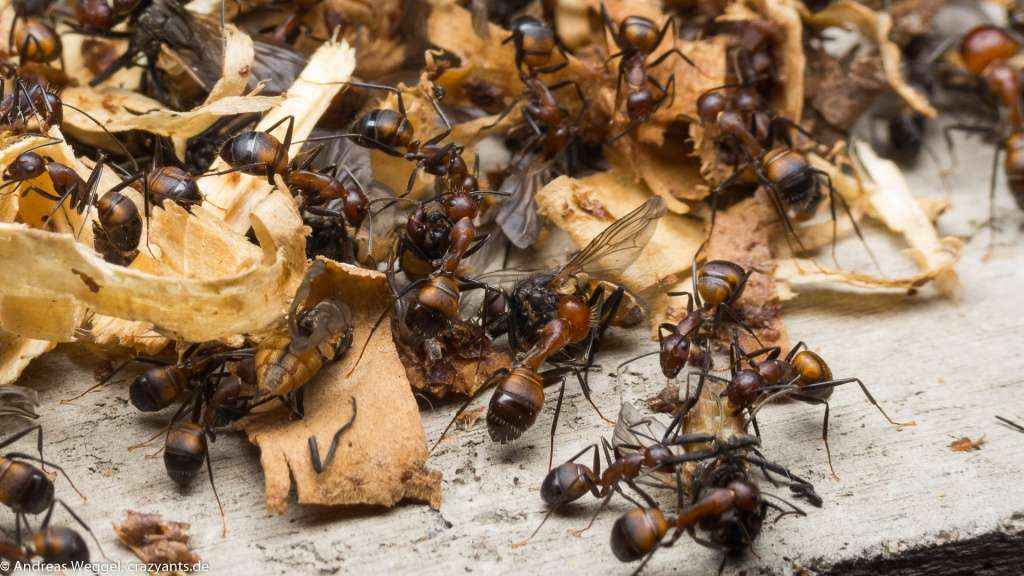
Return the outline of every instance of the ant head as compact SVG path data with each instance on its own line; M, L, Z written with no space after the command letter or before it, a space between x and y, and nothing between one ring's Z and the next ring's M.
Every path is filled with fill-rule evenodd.
M757 371L749 369L743 369L737 371L731 380L724 393L732 405L737 408L751 406L760 394L765 385L765 380Z
M988 24L978 26L965 34L960 45L960 55L967 70L974 75L981 75L991 63L1009 58L1017 54L1021 45L1006 32L997 26Z
M748 512L753 512L757 510L761 502L760 492L757 486L746 480L740 479L732 482L726 487L730 490L732 490L735 496L734 504L737 509Z
M135 379L129 389L130 401L135 408L143 412L155 412L167 407L177 399L181 391L172 367L154 367L146 371Z
M77 21L82 27L104 30L109 29L115 24L115 9L111 7L106 0L78 0L72 3Z
M660 345L659 359L663 374L668 378L675 378L685 365L690 354L690 341L684 334L674 333L661 340Z
M8 166L3 175L3 179L7 181L22 181L31 179L42 175L45 171L46 161L42 156L34 152L26 152L21 154Z

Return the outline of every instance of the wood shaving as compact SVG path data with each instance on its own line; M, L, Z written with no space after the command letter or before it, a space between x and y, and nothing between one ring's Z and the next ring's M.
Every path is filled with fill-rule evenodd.
M141 513L127 509L123 522L113 524L113 528L120 541L131 550L142 562L156 564L176 564L195 565L202 560L189 546L190 537L188 533L190 524L164 520L160 514Z

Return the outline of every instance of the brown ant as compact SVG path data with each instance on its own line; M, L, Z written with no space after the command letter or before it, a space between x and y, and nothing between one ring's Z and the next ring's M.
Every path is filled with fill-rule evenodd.
M837 193L828 173L812 167L806 155L792 147L787 129L792 128L810 138L811 134L789 119L762 111L762 101L755 91L743 87L724 86L707 91L698 99L697 106L701 125L709 128L710 134L727 153L726 160L734 166L733 173L720 183L710 194L712 204L710 230L714 228L718 200L723 191L748 176L748 170L752 171L757 181L765 187L773 204L783 221L787 240L794 238L801 252L806 250L790 218L790 211L796 221L805 221L813 217L823 197L821 190L823 178L829 194L833 233L832 254L835 259L835 243L837 232L836 204L841 203L849 218L855 232L874 261L874 255L868 246L858 225L844 199ZM710 231L699 251L704 249L711 236Z
M611 60L622 58L617 76L615 103L619 105L623 78L627 85L626 109L629 122L624 130L616 139L629 132L637 125L648 121L653 113L668 99L674 99L675 75L670 73L668 81L663 85L650 75L650 70L660 65L672 55L682 58L685 62L699 71L699 67L675 46L648 63L647 59L659 46L671 27L673 40L677 36L675 19L671 16L660 29L654 21L642 16L631 15L623 19L617 26L612 21L602 1L600 11L604 26L610 34L618 50L609 56L605 63L606 69Z
M76 213L83 215L94 205L97 209L98 220L94 223L94 231L102 240L104 246L109 246L130 260L135 254L141 237L143 224L138 209L132 200L120 191L129 184L122 182L97 199L97 190L105 159L102 155L86 182L74 170L47 157L42 156L31 150L61 142L52 140L36 146L16 157L4 172L2 188L14 183L16 192L21 183L48 174L56 195L31 185L24 193L34 192L56 203L45 219L49 222L54 214L68 199Z
M47 528L55 505L59 503L94 539L98 548L103 549L88 525L62 500L54 498L54 485L48 474L44 471L46 466L56 469L81 497L81 494L61 467L44 459L42 453L43 440L41 426L35 425L24 429L0 441L0 448L4 448L31 434L36 433L39 457L20 452L9 452L0 457L0 476L5 480L0 487L0 502L15 512L17 545L21 548L21 525L23 521L27 524L26 515L46 512L41 529L33 535L36 554L50 553L59 557L63 551L69 554L80 554L83 548L88 553L84 543L79 547L74 547L71 542L50 539L65 535L61 532L49 535ZM43 471L28 462L36 462L43 466Z
M47 64L56 60L60 60L62 70L64 70L64 64L62 43L59 35L51 25L38 18L29 16L21 18L15 17L9 37L9 44L13 41L18 47L19 61L22 65L28 62Z
M522 78L533 77L539 74L547 74L556 72L568 66L568 57L559 42L553 29L543 21L530 15L522 15L513 19L510 24L510 35L503 40L502 44L506 44L511 41L514 45L516 66ZM556 63L550 63L556 50L562 54L564 61Z
M21 542L20 532L14 544L5 540L0 542L0 558L23 565L27 565L38 558L48 565L66 566L81 565L89 562L90 556L88 548L83 538L74 530L66 527L49 527L50 516L48 513L39 529L31 532L28 536L28 542ZM13 573L4 571L3 575Z
M837 386L853 383L857 383L870 403L875 406L890 424L900 427L914 425L914 421L898 422L891 419L859 378L834 379L830 368L822 357L808 349L803 341L795 345L783 359L779 359L780 347L766 347L748 353L742 350L734 333L730 354L730 379L708 374L706 378L724 383L728 386L722 393L737 412L746 410L758 436L760 432L756 420L756 414L765 405L779 398L786 397L808 403L825 405L825 412L822 423L822 436L831 473L835 476L828 439L829 398Z
M280 175L288 186L294 186L301 195L304 205L318 206L339 198L343 202L343 215L353 226L358 227L366 215L369 205L364 189L358 179L343 165L336 166L331 174L312 171L307 169L316 157L319 150L313 153L301 164L294 160L289 162L288 151L289 147L300 142L292 142L294 116L287 116L264 130L247 130L228 139L221 147L220 158L231 167L218 172L204 174L203 176L221 175L236 171L255 176L265 176L270 184L275 186L274 175ZM281 124L286 124L284 142L279 140L270 133ZM336 139L344 136L335 135L308 139L307 142ZM326 211L320 215L337 216L335 211ZM343 170L349 179L341 180L339 170ZM351 180L355 186L346 185L347 180Z
M678 476L676 484L678 513L673 516L664 514L655 502L650 502L648 507L639 506L619 517L613 525L610 544L617 559L625 563L644 559L633 574L639 574L658 549L673 546L685 531L698 544L726 552L719 570L720 574L729 556L737 555L749 548L759 535L769 509L774 508L780 512L775 521L787 515L806 516L805 511L777 496L762 491L751 479L744 463L749 458L740 451L722 450L716 447L692 456L703 454L707 459L714 458L696 472L687 491L692 495L688 505L684 500L683 485ZM810 485L798 480L795 484L799 493L814 494ZM789 510L770 501L766 496L787 505ZM697 528L706 533L707 539L697 535ZM768 463L760 459L753 463L758 466ZM666 540L669 529L674 529L674 534ZM819 507L821 500L815 499L812 504Z
M956 131L994 135L1000 138L993 159L989 191L989 223L994 222L994 202L1000 153L1006 153L1003 166L1009 188L1018 206L1024 209L1024 105L1021 101L1022 88L1018 67L1010 60L1020 52L1021 44L1008 32L994 25L985 24L977 26L965 34L960 42L959 53L967 72L982 82L996 99L1003 122L1001 127L954 124L943 128L947 145L952 153L953 147L951 134Z
M143 412L154 412L159 411L185 398L188 394L193 392L227 361L251 359L253 355L252 349L229 350L219 345L204 347L195 343L186 351L181 360L176 363L150 368L134 379L129 388L130 401L135 408ZM109 381L123 365L104 380ZM146 362L155 362L148 359L136 359Z

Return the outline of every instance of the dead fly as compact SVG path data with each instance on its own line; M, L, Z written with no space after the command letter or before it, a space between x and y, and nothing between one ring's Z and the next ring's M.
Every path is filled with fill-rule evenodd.
M152 0L145 8L131 13L128 22L130 32L125 33L94 30L88 32L101 36L128 38L128 49L91 81L90 85L95 86L108 79L119 70L133 65L139 55L144 55L150 85L157 99L174 107L183 107L171 94L163 73L157 66L157 59L162 50L166 50L182 63L187 74L205 92L209 92L221 76L224 53L223 26L217 19L192 13L182 5L171 0ZM255 40L254 44L255 58L250 79L252 86L261 81L265 82L263 94L281 94L292 84L306 64L305 57L288 48Z
M351 310L345 303L332 299L324 299L304 309L315 279L325 272L324 262L317 260L308 270L294 297L288 315L288 333L274 334L258 344L255 354L258 398L284 397L299 389L307 382L325 365L338 359L351 347L353 326ZM302 410L301 401L297 399L292 409L301 416Z
M561 380L562 384L552 427L553 436L565 387L564 376L571 372L575 373L586 399L596 408L591 399L588 374L604 333L619 317L620 305L625 297L625 288L614 284L595 282L592 273L623 271L648 242L665 210L664 201L656 196L613 223L558 271L533 274L516 283L511 294L498 304L491 302L504 319L512 349L520 355L511 370L503 369L493 373L481 390L496 385L487 413L488 432L494 441L505 443L517 439L534 423L544 404L544 388ZM542 373L539 368L547 361L555 367ZM459 414L468 406L468 402L460 408Z

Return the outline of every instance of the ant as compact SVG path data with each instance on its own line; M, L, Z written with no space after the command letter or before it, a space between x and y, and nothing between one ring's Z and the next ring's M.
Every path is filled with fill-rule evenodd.
M14 183L16 192L21 183L47 174L56 194L52 194L36 186L30 186L24 193L34 192L56 203L46 218L47 223L69 198L75 212L83 216L91 206L96 206L98 217L93 229L102 237L103 246L110 246L121 254L128 255L135 253L141 238L143 224L137 207L133 201L120 191L129 184L124 182L116 186L97 199L97 190L105 159L102 155L90 175L89 180L85 182L72 168L32 151L39 148L59 143L61 140L51 140L34 147L16 157L3 173L3 182L0 189Z
M733 173L720 183L710 194L712 203L710 231L699 251L705 248L713 230L717 211L717 202L722 191L746 177L749 169L763 186L783 221L788 243L794 237L801 252L806 250L790 218L791 210L796 221L805 221L813 217L823 197L820 178L824 178L829 195L833 230L832 254L834 260L837 229L836 204L841 202L859 239L867 247L863 234L844 199L836 191L828 173L811 166L805 154L793 148L787 129L792 128L809 138L814 137L796 123L786 118L763 111L762 99L754 90L742 87L724 86L707 91L696 101L701 125L709 128L712 136L728 153L726 160L734 166ZM874 259L874 253L868 248L869 255Z
M496 385L488 406L486 418L490 437L500 443L512 442L534 423L544 404L544 389L554 378L571 372L575 374L587 401L600 413L591 397L588 376L604 333L612 323L625 296L625 288L616 285L611 294L605 298L605 286L600 283L592 284L588 271L600 261L602 265L619 264L622 269L646 245L665 209L661 198L652 198L607 227L567 263L555 272L533 274L518 282L510 297L500 298L512 350L526 350L511 369L500 369L490 376L480 390ZM565 388L563 377L552 427L552 442L548 467L553 459L553 438ZM547 361L556 367L540 373L540 366ZM471 398L459 410L456 417L470 404ZM570 361L563 361L555 355L571 357Z
M65 70L62 43L60 37L54 28L42 20L32 16L18 17L16 8L16 15L9 36L9 47L13 42L18 46L19 64L23 65L27 62L46 64L60 59L61 70Z
M734 332L730 353L730 379L708 374L706 378L724 383L728 386L722 393L738 413L746 408L758 437L760 433L756 420L756 413L765 405L778 398L788 397L807 403L824 405L825 411L822 423L822 436L831 473L836 478L828 440L829 399L837 386L852 383L857 383L870 403L876 407L889 423L897 427L912 426L914 422L897 422L891 419L859 378L834 379L830 368L822 357L808 349L803 341L795 345L783 359L779 359L780 347L768 347L748 352L743 351Z
M956 131L989 135L998 135L1000 139L994 154L989 189L989 223L994 222L994 202L1000 153L1006 153L1003 166L1009 188L1018 206L1024 209L1024 106L1020 98L1022 87L1018 74L1018 67L1010 60L1020 52L1021 44L1008 32L996 26L987 24L977 26L964 35L959 45L959 54L968 73L983 83L998 102L998 109L1004 121L1001 127L956 124L945 127L944 134L949 150L953 150L951 134Z
M198 344L193 344L177 363L150 368L134 379L129 388L130 401L135 408L143 412L157 412L184 398L189 393L198 389L200 383L204 382L226 362L244 360L253 357L252 349L226 350L220 345L205 348ZM105 381L109 381L117 371L116 369ZM136 359L147 362L155 362L148 359Z
M50 477L45 471L46 466L56 469L69 483L76 492L84 499L63 468L44 459L42 454L43 438L41 425L33 425L0 441L0 448L4 448L31 434L36 433L39 457L20 452L9 452L0 457L0 475L4 480L0 490L0 502L15 512L17 545L21 549L21 526L23 519L28 525L26 515L46 512L41 529L33 534L35 552L44 556L49 553L59 557L62 551L73 555L87 549L82 542L80 547L73 546L72 542L52 539L66 534L59 532L51 535L47 529L54 506L58 503L93 537L98 547L103 550L89 526L62 500L54 498L54 486ZM43 466L42 470L28 462L36 462Z
M617 107L620 101L623 77L627 86L626 109L629 122L623 132L612 140L617 139L629 132L637 125L648 121L653 113L668 99L673 101L675 90L675 74L670 74L667 82L663 85L650 75L650 70L660 65L672 55L680 57L688 64L699 71L699 67L675 46L648 63L647 59L659 46L671 27L673 40L677 35L675 18L670 17L660 29L655 22L646 17L633 15L625 17L617 26L612 21L602 1L600 11L604 26L610 34L618 50L605 61L605 68L613 60L621 58L617 77L615 102ZM652 91L650 84L657 90Z
M204 174L203 176L221 175L236 171L255 176L265 176L271 186L275 186L274 175L280 175L288 187L294 186L301 194L303 208L315 212L313 206L318 206L340 198L343 206L341 213L353 226L358 227L366 215L369 204L365 191L360 183L346 166L338 165L328 174L312 171L307 169L319 153L319 148L300 164L297 157L289 162L288 151L291 146L300 142L293 142L294 116L288 116L276 122L264 130L248 130L235 135L225 141L220 150L219 157L231 167L222 171ZM284 142L279 140L270 133L282 124L286 124ZM308 142L336 139L343 136L334 135L304 140ZM346 185L346 180L341 180L339 169L345 172L349 179L355 183L354 187ZM321 216L340 216L337 211L319 209Z
M745 455L723 450L695 473L687 491L692 495L688 506L684 499L683 486L678 477L676 484L678 512L675 516L666 516L654 501L648 502L648 507L639 506L619 517L613 525L610 544L615 557L624 563L644 559L633 574L639 574L658 549L672 546L686 531L697 544L726 552L719 570L720 574L728 557L740 554L750 547L759 534L769 509L773 508L780 512L775 521L787 515L806 516L804 511L780 497L762 491L751 479L744 464ZM813 489L797 481L799 493L813 494ZM786 509L770 501L766 497L781 501L791 509ZM697 527L708 534L708 539L697 535ZM821 500L814 493L813 505L820 506ZM666 540L669 529L674 529L674 534ZM704 453L711 455L713 449Z
M510 35L503 40L502 45L512 41L515 49L515 58L516 66L520 73L521 78L533 77L539 74L549 74L564 69L568 64L568 57L558 40L554 31L547 23L535 17L527 15L522 15L513 19L510 24ZM550 63L556 49L563 56L562 62Z

